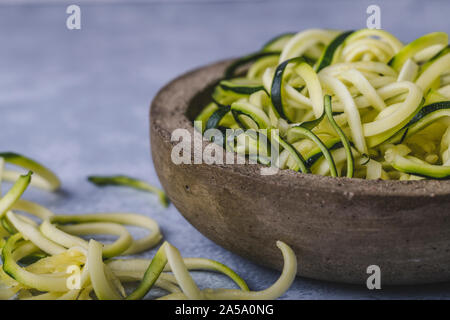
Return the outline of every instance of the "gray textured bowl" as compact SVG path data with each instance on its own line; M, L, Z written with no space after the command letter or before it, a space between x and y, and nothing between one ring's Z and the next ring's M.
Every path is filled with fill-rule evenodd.
M368 276L366 272L367 267L374 264L380 266L382 284L409 284L438 282L450 280L450 181L369 181L358 179L332 178L284 170L273 176L260 176L260 165L225 165L189 164L175 165L171 160L172 147L178 142L171 142L171 132L180 127L193 132L192 120L209 99L211 87L222 75L230 61L225 61L192 71L176 79L164 87L156 96L151 106L150 121L152 156L157 173L164 188L174 204L187 220L206 236L227 249L261 264L279 269L282 265L282 259L274 243L278 238L292 246L298 258L298 275L310 278L350 283L365 283ZM201 150L209 143L205 139Z

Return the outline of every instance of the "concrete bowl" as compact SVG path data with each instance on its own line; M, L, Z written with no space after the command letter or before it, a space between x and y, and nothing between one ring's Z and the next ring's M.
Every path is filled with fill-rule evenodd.
M334 178L283 170L274 175L260 175L260 169L264 166L253 164L194 164L193 153L201 154L210 143L206 139L192 146L191 164L175 164L171 159L172 148L180 142L170 140L174 129L185 129L193 135L194 130L192 120L209 100L212 86L221 78L230 60L200 68L177 78L161 89L152 102L150 117L151 150L156 171L163 186L173 203L185 218L203 234L226 249L266 266L281 269L283 260L275 244L275 240L282 240L292 247L298 258L298 275L310 278L347 283L365 283L368 277L367 268L372 264L380 267L382 285L432 283L450 280L450 180L398 181L375 181L359 179ZM220 146L212 145L218 153Z

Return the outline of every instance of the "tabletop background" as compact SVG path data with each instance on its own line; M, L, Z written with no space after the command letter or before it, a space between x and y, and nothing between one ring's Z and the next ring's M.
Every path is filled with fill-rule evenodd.
M166 239L178 247L184 256L206 257L225 262L243 276L254 290L263 289L277 279L278 272L260 267L217 246L194 229L179 213L173 205L168 209L161 208L154 196L124 188L97 189L85 180L88 174L125 174L145 179L159 186L150 155L148 119L149 104L156 93L167 81L191 69L220 59L242 55L253 51L273 36L288 31L297 31L314 27L344 29L365 28L367 5L374 4L381 6L381 26L406 42L435 30L449 32L448 14L450 10L450 1L317 1L122 1L52 1L2 0L0 5L0 150L19 152L39 160L57 172L63 182L63 191L53 195L34 189L27 190L25 197L39 202L59 213L82 213L104 211L125 211L145 214L157 220ZM282 299L323 299L450 298L450 284L386 288L372 292L362 286L342 285L298 278ZM201 287L229 287L233 284L222 276L201 273L196 275ZM81 8L81 30L67 30L66 25L68 4L78 4Z

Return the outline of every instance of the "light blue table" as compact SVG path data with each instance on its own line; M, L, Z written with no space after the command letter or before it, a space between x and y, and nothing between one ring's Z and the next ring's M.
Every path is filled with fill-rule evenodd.
M148 110L151 99L166 82L187 70L218 60L251 52L274 35L284 32L314 27L352 29L365 27L367 1L273 1L161 1L157 2L133 1L77 1L82 11L82 29L74 32L66 28L66 8L70 1L0 1L0 149L20 152L42 161L58 173L64 183L63 192L52 194L30 189L24 196L39 202L60 213L111 211L130 211L149 215L160 223L165 238L180 248L183 255L213 258L227 263L241 274L253 289L263 289L277 279L278 273L258 266L219 247L204 237L185 221L172 205L167 211L161 208L154 197L131 190L119 188L96 189L86 181L86 175L122 173L143 178L155 184L159 183L154 171L149 150ZM426 33L433 31L449 31L448 17L450 2L443 1L375 1L381 8L382 27L392 32L406 42ZM359 287L299 279L283 297L287 299L450 298L450 284L385 289L375 292ZM220 276L203 274L198 280L202 287L229 286L231 282Z

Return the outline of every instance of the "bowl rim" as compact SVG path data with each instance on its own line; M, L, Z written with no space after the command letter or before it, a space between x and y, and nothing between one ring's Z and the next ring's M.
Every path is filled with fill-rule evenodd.
M369 180L358 178L337 177L323 176L315 174L307 174L287 169L279 170L277 174L264 176L259 173L260 169L267 166L259 164L244 165L228 164L203 164L199 166L209 166L217 170L223 170L232 175L243 175L261 183L268 183L274 185L282 184L290 186L293 190L300 189L304 191L305 187L314 184L315 189L330 192L341 192L344 196L351 198L356 195L363 196L399 197L444 197L450 200L450 180L439 180L433 179L405 181L393 180ZM236 59L225 59L192 70L184 73L169 82L158 91L151 104L150 111L150 131L158 134L173 146L177 143L170 141L171 132L168 127L172 121L182 125L177 127L191 131L195 130L192 121L185 115L192 104L194 97L202 94L208 87L221 78L226 67ZM203 152L204 148L212 143L203 138L201 146L197 146L201 150L197 150L195 144L191 154L191 163L195 151ZM159 114L170 113L170 118L166 121L161 121ZM217 148L221 148L224 156L228 153L220 146L213 144ZM236 157L242 156L231 153ZM184 110L181 113L178 109Z

